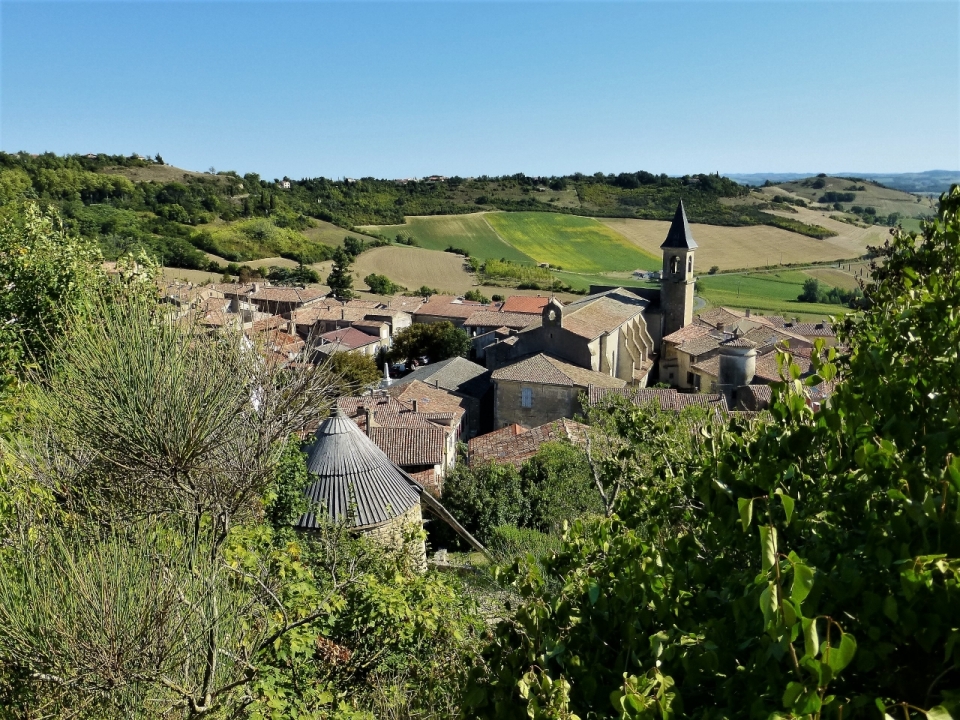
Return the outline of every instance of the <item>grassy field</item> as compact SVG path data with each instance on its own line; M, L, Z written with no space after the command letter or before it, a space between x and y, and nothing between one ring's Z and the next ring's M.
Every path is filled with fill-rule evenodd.
M748 309L768 315L776 314L791 318L798 317L805 320L822 319L832 315L842 315L850 310L840 305L798 302L796 298L801 292L804 281L815 276L823 285L849 288L855 286L855 278L834 268L819 268L811 270L786 270L777 272L732 274L699 277L701 288L700 296L711 306L724 306L739 309Z
M661 266L659 250L653 255L630 242L616 231L594 219L576 216L533 212L491 213L485 216L498 235L515 248L540 263L549 263L564 270L581 273L601 273L607 271L627 271L639 268L655 269Z
M822 240L818 240L770 226L731 227L691 224L691 232L698 246L695 256L695 267L699 273L704 273L715 264L721 270L726 270L784 264L809 263L859 257L865 250L866 245L881 243L884 236L884 228L861 229L841 222L823 220L819 213L810 213L817 216L809 221L826 227L831 222L830 228L838 232L838 236ZM670 223L661 221L632 219L602 219L603 224L625 237L642 249L659 257L661 245L667 234Z
M487 221L485 212L466 215L409 217L403 225L374 226L362 228L370 232L377 232L392 239L399 233L413 237L423 248L442 251L452 245L469 251L473 256L483 259L498 259L503 258L520 264L533 264L535 260L505 242L497 234Z
M400 246L388 246L368 250L358 257L353 268L355 279L354 286L360 288L366 287L361 280L370 273L383 274L394 282L411 289L418 288L423 285L460 294L476 286L474 276L464 268L464 260L461 256L419 248Z
M324 221L314 219L315 226L302 231L302 235L306 237L309 241L317 242L332 246L342 246L345 237L352 236L367 242L373 240L370 236L355 232L352 232L340 227Z

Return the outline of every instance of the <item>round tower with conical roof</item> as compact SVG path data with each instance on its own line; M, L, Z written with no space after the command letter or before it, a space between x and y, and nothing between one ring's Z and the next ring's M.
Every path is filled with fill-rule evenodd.
M682 201L680 201L667 236L661 247L663 254L663 267L661 275L661 310L663 317L663 336L669 335L691 323L693 318L694 292L694 251L698 246L692 236Z
M309 484L304 491L311 506L310 511L301 516L295 526L301 530L315 530L324 522L345 523L351 530L369 536L386 546L399 549L404 545L405 530L411 526L422 530L421 494L401 469L340 410L318 426L312 446L308 450L307 467ZM414 553L419 564L425 563L425 548L421 539Z

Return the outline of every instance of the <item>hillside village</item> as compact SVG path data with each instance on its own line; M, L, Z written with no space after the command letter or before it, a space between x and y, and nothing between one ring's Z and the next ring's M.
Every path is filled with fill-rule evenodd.
M811 354L818 339L830 347L836 342L830 323L805 323L718 307L693 315L697 245L681 202L661 248L663 260L660 288L597 288L589 296L565 304L554 296L508 296L502 301L485 304L455 296L395 297L382 301L362 299L338 300L312 287L273 286L267 282L167 285L160 291L174 318L194 319L210 331L243 331L273 364L322 363L340 352L384 359L396 334L417 324L449 323L469 335L468 355L435 362L425 357L417 368L384 364L382 380L359 395L338 398L337 406L393 464L440 498L445 477L459 463L521 463L546 442L576 439L585 410L612 393L640 406L653 402L663 409L677 411L690 406L707 407L721 414L763 411L770 405L769 384L782 381L777 351L789 352L804 378L811 373ZM811 387L810 401L815 408L830 396L831 382ZM466 444L467 453L458 455L459 445Z

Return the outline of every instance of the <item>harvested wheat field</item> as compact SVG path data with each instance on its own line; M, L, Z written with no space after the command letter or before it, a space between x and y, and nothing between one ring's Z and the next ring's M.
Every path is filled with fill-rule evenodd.
M163 267L162 271L162 275L164 279L170 282L180 281L185 283L202 284L210 282L220 282L221 274L204 271L170 267Z
M819 213L809 212L812 217L790 216L808 223L821 225L842 234L825 240L818 240L778 228L767 226L732 227L692 224L691 231L699 247L696 254L696 263L701 274L714 265L721 270L760 267L782 264L810 263L860 257L864 252L865 246L878 240L883 229L877 228L863 229L832 221L824 221ZM660 247L666 236L671 223L664 221L609 218L600 221L648 252L660 254Z
M352 270L357 279L354 287L363 287L362 278L371 273L384 275L394 282L411 289L427 286L460 294L476 286L474 276L464 269L464 258L458 255L412 247L396 246L387 246L372 249L360 254Z

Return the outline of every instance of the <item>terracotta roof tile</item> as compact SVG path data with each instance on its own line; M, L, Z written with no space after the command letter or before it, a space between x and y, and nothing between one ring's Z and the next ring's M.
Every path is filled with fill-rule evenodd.
M727 406L723 394L705 393L679 393L675 389L653 388L642 388L638 389L628 388L612 389L608 388L590 387L588 393L589 405L597 405L605 396L616 394L626 398L638 405L644 405L652 401L656 401L662 410L680 410L688 406L711 407L717 407L726 412Z
M560 419L525 431L517 425L512 425L495 432L472 439L468 445L470 465L474 466L488 462L509 463L519 468L524 462L535 455L544 443L554 441L569 441L581 445L585 440L586 426L568 419Z
M449 296L432 296L429 300L418 308L413 314L455 319L465 319L478 310L499 311L500 303L494 303L487 305L472 301L468 301Z
M510 296L504 302L500 312L509 313L520 313L540 315L543 309L549 301L549 297L517 296Z
M321 334L319 338L322 343L318 348L325 349L330 345L335 345L347 350L351 350L371 344L379 342L379 338L370 335L352 327L347 327Z
M464 322L464 327L484 327L495 328L504 327L518 330L523 329L540 319L538 315L533 315L521 313L497 312L482 310L471 314Z
M443 429L435 427L375 427L370 430L370 438L396 465L403 466L436 465L444 462L444 451L447 435Z
M627 384L623 380L567 363L541 353L496 370L492 375L493 380L505 380L565 386L577 386L586 388L591 385L620 388Z

